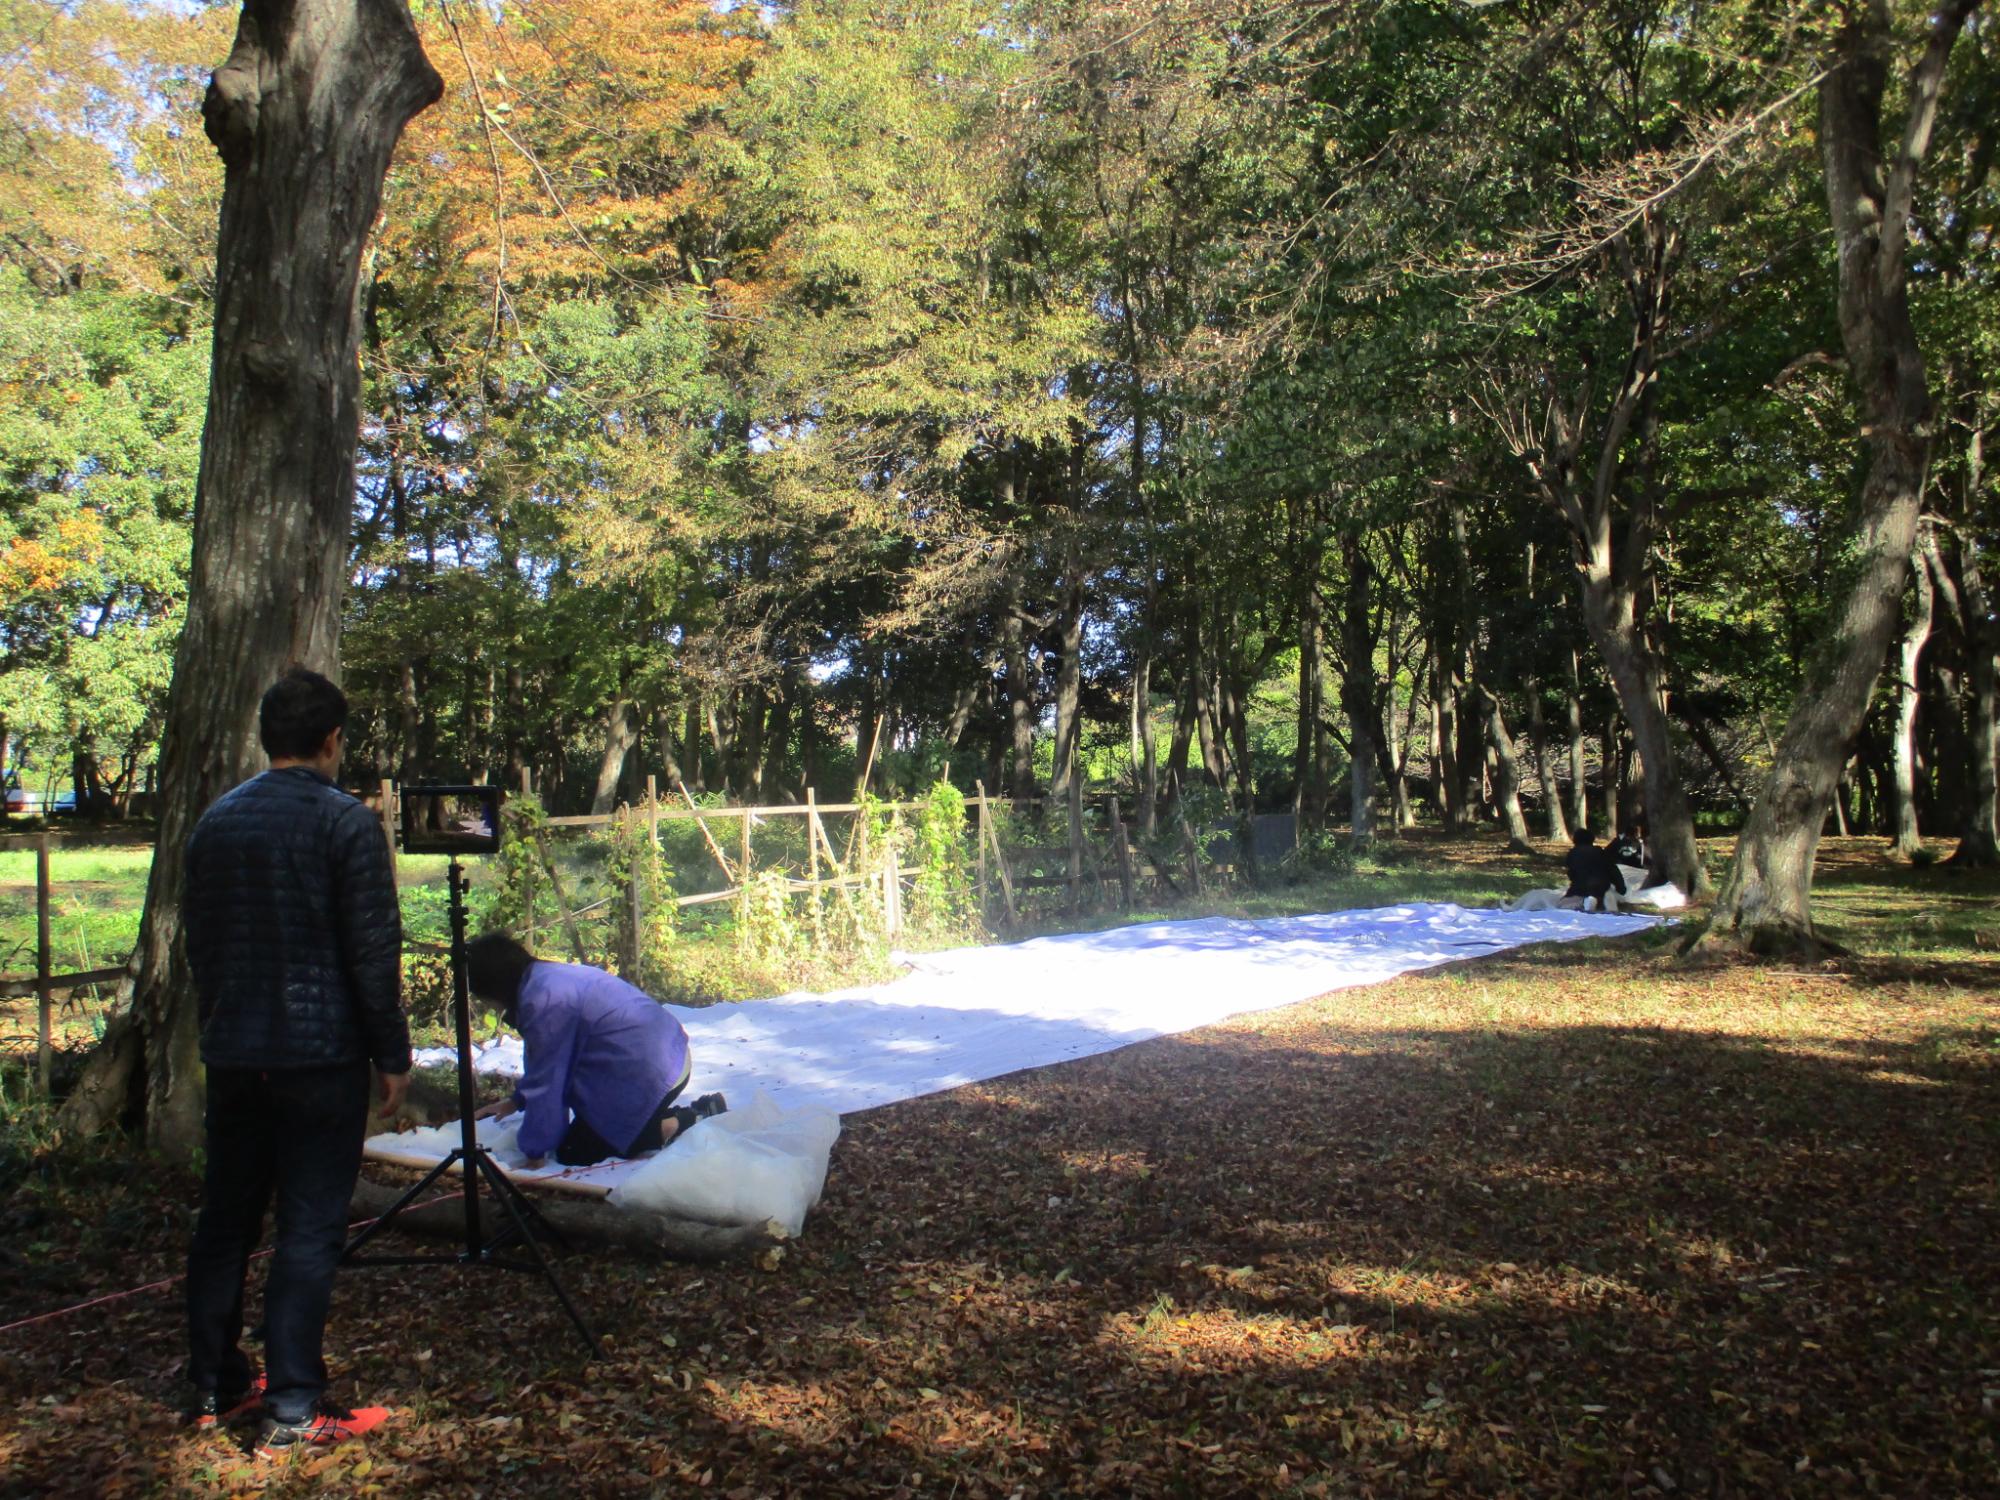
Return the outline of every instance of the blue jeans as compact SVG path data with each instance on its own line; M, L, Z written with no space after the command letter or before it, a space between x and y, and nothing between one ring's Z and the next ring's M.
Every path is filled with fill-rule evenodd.
M249 1385L251 1371L241 1347L245 1274L268 1208L275 1196L276 1242L265 1291L266 1415L280 1421L299 1421L312 1413L328 1382L320 1348L336 1269L346 1236L350 1202L360 1163L370 1094L369 1065L361 1062L333 1067L289 1070L209 1069L207 1076L207 1153L203 1201L188 1261L189 1379L196 1388L234 1394Z

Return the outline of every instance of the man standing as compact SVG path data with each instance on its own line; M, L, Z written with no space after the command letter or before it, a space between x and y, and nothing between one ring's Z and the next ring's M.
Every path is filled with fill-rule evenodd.
M358 1437L387 1417L379 1406L348 1412L327 1402L322 1337L366 1130L371 1061L380 1074L385 1116L394 1113L407 1087L412 1054L400 994L401 925L391 854L377 818L335 787L349 705L338 686L315 672L294 668L264 693L259 734L271 768L219 798L201 817L188 845L182 922L197 988L207 1089L207 1150L203 1200L188 1265L190 1421L205 1426L262 1408L261 1456L276 1456ZM277 1240L265 1292L266 1373L255 1379L241 1345L245 1270L274 1197Z

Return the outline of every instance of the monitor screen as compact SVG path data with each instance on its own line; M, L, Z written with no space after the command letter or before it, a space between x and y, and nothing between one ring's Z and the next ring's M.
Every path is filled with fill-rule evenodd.
M412 785L400 793L402 847L405 853L470 854L498 852L500 840L501 789L494 786L454 786Z

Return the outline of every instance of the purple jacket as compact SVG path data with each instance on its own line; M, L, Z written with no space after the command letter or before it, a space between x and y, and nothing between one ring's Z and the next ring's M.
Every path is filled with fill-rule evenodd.
M537 961L522 979L516 1018L524 1043L526 1069L514 1097L523 1113L517 1148L528 1158L551 1156L567 1130L572 1112L605 1140L621 1149L638 1135L689 1067L688 1041L683 1027L662 1004L618 977L586 966Z

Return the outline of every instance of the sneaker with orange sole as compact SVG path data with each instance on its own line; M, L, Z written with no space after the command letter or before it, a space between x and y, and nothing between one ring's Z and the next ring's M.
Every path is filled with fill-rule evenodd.
M241 1392L192 1391L183 1409L185 1424L198 1428L212 1428L252 1414L261 1409L266 1383L265 1375L254 1376L251 1384Z
M328 1447L362 1437L386 1421L389 1414L386 1408L377 1406L348 1410L323 1400L309 1416L297 1422L281 1422L267 1416L254 1451L257 1457L267 1459L287 1457L297 1453Z

